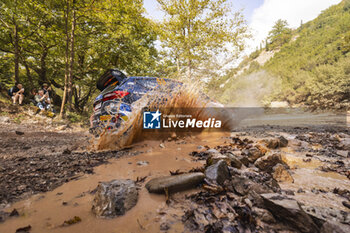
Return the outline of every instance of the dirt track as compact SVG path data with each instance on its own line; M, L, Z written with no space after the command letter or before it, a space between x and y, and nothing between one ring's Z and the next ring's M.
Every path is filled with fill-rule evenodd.
M86 148L89 144L90 137L85 131L79 131L64 127L60 127L61 129L55 129L51 126L47 126L38 124L22 124L9 123L0 125L0 206L27 196L40 192L45 192L53 189L73 179L75 179L85 173L93 173L93 167L106 163L108 159L119 157L128 152L122 151L118 152L116 151L92 153L86 151Z
M347 206L343 204L350 202L350 163L349 159L350 133L346 127L340 127L323 125L311 126L253 126L236 128L232 134L209 134L204 137L189 137L163 141L142 142L127 150L102 152L87 152L90 137L85 130L73 128L42 125L5 123L0 125L0 177L0 202L8 214L15 208L19 211L20 218L7 218L0 228L12 231L29 224L38 232L107 232L114 232L114 228L121 232L155 232L170 228L169 232L201 232L209 226L215 231L222 228L222 221L215 215L230 216L222 205L239 206L234 210L240 217L225 223L230 224L237 220L242 225L266 233L270 226L259 223L261 217L256 217L255 209L244 203L246 196L228 188L237 186L236 183L225 187L225 192L213 193L202 190L192 190L194 194L180 193L171 197L170 205L165 205L165 197L148 193L141 183L140 199L137 205L124 216L108 221L97 219L91 213L91 201L98 182L121 178L137 180L142 177L147 180L162 175L168 175L170 171L188 171L199 166L205 166L206 159L194 155L203 155L199 151L214 148L224 154L228 151L239 152L240 156L245 156L244 151L256 144L264 145L260 139L268 137L275 138L282 135L288 139L288 147L272 149L271 152L280 154L289 168L294 179L294 183L280 182L277 192L292 197L301 203L307 209L321 211L327 220L332 219L350 225L350 213ZM250 164L234 175L265 186L269 181L264 179L271 176ZM74 216L82 217L84 223L65 228L60 226L63 221ZM283 229L283 222L276 222L274 229ZM201 218L213 215L209 223ZM138 165L138 161L148 161L147 165ZM257 219L259 222L250 222L251 218ZM108 162L108 165L97 166ZM39 195L31 194L45 192Z

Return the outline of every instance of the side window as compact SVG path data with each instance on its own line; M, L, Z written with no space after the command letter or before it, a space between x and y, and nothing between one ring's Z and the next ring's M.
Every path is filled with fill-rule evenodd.
M137 88L141 90L139 91L146 91L155 90L153 89L157 88L158 84L155 79L143 78L145 79L139 79L135 82L137 83Z
M121 88L117 88L120 89L121 89L125 91L132 92L135 90L135 85L134 81L128 81L127 83L123 84Z

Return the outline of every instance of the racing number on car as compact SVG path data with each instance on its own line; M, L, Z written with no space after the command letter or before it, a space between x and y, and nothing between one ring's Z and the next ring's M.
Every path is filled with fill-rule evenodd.
M166 81L164 79L158 78L156 79L158 84L161 86L166 84Z

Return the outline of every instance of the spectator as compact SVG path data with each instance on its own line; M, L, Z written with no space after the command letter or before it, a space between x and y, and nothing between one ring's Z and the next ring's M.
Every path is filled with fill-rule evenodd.
M22 104L24 97L24 89L22 85L23 84L17 83L16 82L15 86L10 89L9 90L8 94L9 94L13 101L13 104L19 103L19 105L23 105Z
M44 92L44 95L45 93L48 97L48 102L49 100L51 105L51 103L50 94L52 90L52 89L47 83L43 83L42 88Z
M51 109L50 100L48 94L49 93L44 94L44 90L40 89L36 95L35 96L35 100L37 105L35 106L39 107L40 110L49 110Z
M34 104L35 107L37 104L36 99L35 101L35 96L36 96L38 92L36 88L33 88L30 93L30 97L28 98L30 98L30 102Z
M48 85L50 84L44 83L42 87L44 91L44 94L49 93L49 98L52 90L52 88Z

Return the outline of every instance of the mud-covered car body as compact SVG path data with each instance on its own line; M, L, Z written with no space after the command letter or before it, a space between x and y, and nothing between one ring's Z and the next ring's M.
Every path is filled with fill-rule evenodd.
M128 120L134 112L133 105L134 103L142 98L146 95L155 97L160 96L167 90L173 90L182 86L182 83L173 80L153 77L124 77L117 81L111 77L103 81L109 81L110 85L98 89L103 91L98 95L94 102L94 112L92 118L92 126L89 132L97 136L104 130L110 130L117 129L123 122ZM109 73L113 75L113 69Z

